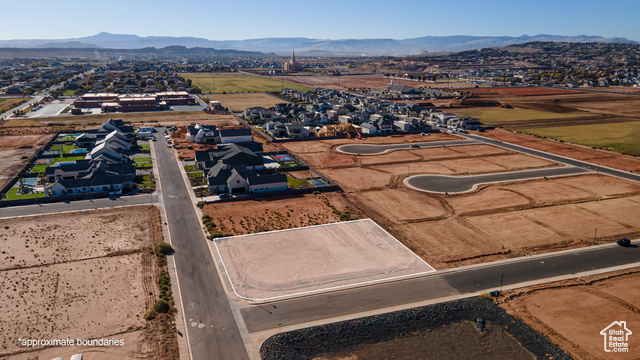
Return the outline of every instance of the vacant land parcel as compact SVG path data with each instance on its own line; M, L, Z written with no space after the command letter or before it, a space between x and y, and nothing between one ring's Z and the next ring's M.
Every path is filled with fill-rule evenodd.
M0 187L2 187L19 172L38 151L51 139L52 135L24 135L20 136L0 136Z
M637 359L638 340L636 334L636 329L640 328L640 268L586 277L576 280L570 280L531 287L508 292L501 302L501 306L514 316L519 318L557 344L576 359ZM615 321L623 321L633 334L628 337L629 352L605 352L602 331Z
M2 333L0 356L8 356L13 359L48 359L80 353L91 359L174 359L178 357L176 335L168 330L168 323L159 318L148 321L144 317L159 296L157 284L160 271L152 250L162 239L158 210L153 207L134 207L129 208L0 220L0 242L2 249L0 256L0 313L0 326ZM108 339L125 341L122 346L97 347L45 347L27 348L20 346L18 339Z
M229 279L237 295L249 299L267 299L395 278L434 271L431 267L406 248L370 219L354 221L225 238L215 239L214 244L222 259Z
M612 241L619 237L640 235L640 218L628 215L637 213L640 203L640 184L612 177L591 173L580 175L480 185L477 189L468 193L452 195L427 193L410 189L402 182L407 176L422 174L437 174L454 176L504 172L557 167L561 164L485 144L397 150L385 154L361 156L340 153L335 149L342 144L387 143L402 143L413 137L389 137L362 140L344 139L286 143L282 145L341 186L346 192L344 200L350 202L349 207L374 220L435 268L445 268L511 257L533 252L583 246L593 242L594 231L597 227L597 242Z
M242 74L233 74L225 73L221 74L207 73L187 73L182 75L184 79L191 79L193 85L197 86L205 93L235 93L258 92L279 92L284 88L289 88L301 91L313 90L311 87L290 82L273 79L265 77Z
M211 96L213 100L220 101L223 106L234 112L240 112L245 110L246 108L259 106L267 108L271 107L276 104L285 102L286 101L270 95L262 93L243 93L239 94L216 94Z

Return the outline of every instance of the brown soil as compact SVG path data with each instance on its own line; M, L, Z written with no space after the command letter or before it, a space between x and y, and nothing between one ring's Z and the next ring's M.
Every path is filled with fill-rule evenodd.
M483 135L498 140L516 144L547 152L590 162L622 170L627 171L640 172L640 159L636 157L614 153L606 151L568 144L546 139L542 139L532 136L513 132L501 129L497 129L483 133Z
M350 204L338 193L328 193L326 194L275 198L269 197L259 201L249 201L207 204L202 209L202 213L211 216L217 230L228 236L253 233L331 223L340 221L340 217L324 202L327 201L339 211L344 211ZM360 217L358 213L351 208L353 217Z
M39 357L50 358L77 353L96 359L120 358L131 359L173 359L177 357L177 338L175 333L170 332L169 317L152 321L143 320L145 315L158 297L157 277L160 271L151 249L162 240L158 210L152 206L127 208L0 220L0 241L3 245L0 293L0 327L3 333L0 354L20 359ZM123 347L80 347L26 348L21 346L17 339L57 339L66 338L93 339L102 338L126 340Z
M32 157L36 155L47 142L51 139L52 135L27 134L19 135L7 136L9 135L0 136L0 188L6 185L29 161Z
M462 322L444 326L436 330L417 332L408 337L403 337L379 343L362 345L348 351L317 356L313 360L351 360L384 359L408 360L419 359L502 359L506 360L517 359L534 359L535 357L525 349L504 329L495 325L487 325L485 332L481 332L470 322Z
M615 357L617 359L637 359L637 347L638 341L634 330L640 328L640 269L636 269L628 270L535 286L507 292L505 297L500 299L500 304L511 314L519 318L557 344L576 359L606 359ZM629 338L630 353L605 353L603 346L603 338L599 332L613 322L622 320L627 322L627 328L634 332Z
M522 96L530 96L553 95L561 95L578 94L582 93L578 91L567 90L561 89L555 89L536 87L501 87L499 88L478 88L473 90L473 92L496 93L509 95Z
M640 223L635 217L640 199L640 185L621 179L594 174L496 184L481 185L474 192L457 195L440 195L410 190L402 182L407 175L426 174L458 175L500 172L552 167L559 164L542 159L483 144L440 148L400 150L381 155L359 156L338 153L335 148L341 144L354 142L344 139L308 142L295 142L281 144L340 185L347 192L344 200L378 223L434 267L445 268L515 256L519 254L585 246L597 227L597 241L612 241L618 237L640 234ZM397 143L407 140L400 137L386 137L384 141Z

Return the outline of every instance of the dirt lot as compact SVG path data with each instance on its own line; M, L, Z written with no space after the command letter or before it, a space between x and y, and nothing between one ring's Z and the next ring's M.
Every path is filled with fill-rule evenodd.
M210 96L214 100L220 101L222 105L230 109L230 111L239 112L244 111L246 108L260 106L268 108L276 104L285 102L284 100L268 94L262 93L248 93L244 94L214 94Z
M227 238L215 240L214 245L224 262L227 275L237 295L250 299L268 299L313 291L429 272L434 271L431 267L409 251L380 227L369 219L354 221Z
M151 249L162 239L158 210L153 207L129 208L0 220L1 265L0 320L1 341L0 356L9 356L13 359L51 358L80 353L91 359L110 359L114 357L129 359L174 359L177 355L177 341L175 333L170 332L167 316L148 321L143 318L158 297L157 277L160 271ZM43 347L29 348L21 346L18 339L101 339L124 340L124 346L63 347Z
M528 135L501 129L494 130L482 133L482 135L503 141L520 145L547 152L569 157L594 163L626 171L640 172L640 158L616 153L563 143L547 139L543 139Z
M214 125L219 129L245 127L236 117L227 118L229 117L224 117L219 119L212 119L201 121L193 121L183 126L182 123L179 130L170 135L175 148L177 146L176 151L178 155L185 159L194 159L196 150L203 150L215 148L217 145L200 144L189 142L185 137L187 129L187 126L192 126L198 123L202 125ZM192 149L188 149L188 145L192 147ZM158 137L162 136L160 133ZM164 145L164 144L165 143L158 143Z
M21 136L0 136L0 188L6 185L9 180L13 178L42 147L51 139L52 135L23 135Z
M638 359L637 349L640 342L636 335L636 329L640 328L640 269L636 268L632 270L622 271L547 284L507 292L505 297L500 300L501 306L510 313L547 337L576 359ZM599 332L615 321L626 321L627 328L634 332L629 338L630 353L605 353L603 337Z
M245 234L331 223L340 221L339 214L334 213L332 208L328 206L327 202L339 211L344 211L348 204L340 193L328 193L324 194L274 198L270 197L260 201L249 201L209 204L205 205L202 209L203 214L209 215L219 231L228 236ZM350 209L353 217L361 217L354 209Z
M281 145L339 184L346 192L345 200L350 208L358 210L378 223L434 267L446 268L516 256L520 254L586 246L597 228L597 241L611 241L621 236L640 235L640 220L628 214L636 214L640 200L640 184L612 177L593 174L507 183L483 185L471 193L455 195L440 195L414 191L405 187L402 181L407 175L428 174L462 175L499 172L552 167L558 164L542 159L483 144L437 148L398 150L387 154L368 156L356 156L339 153L334 149L341 144L353 143L352 139L323 141L282 143ZM408 139L387 137L386 142L400 143Z

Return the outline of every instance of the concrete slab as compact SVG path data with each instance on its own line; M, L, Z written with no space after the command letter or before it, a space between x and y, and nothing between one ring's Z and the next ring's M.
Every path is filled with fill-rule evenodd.
M213 243L221 259L233 290L238 297L256 301L300 296L316 292L328 291L363 284L392 280L436 271L369 218L353 221L216 239Z

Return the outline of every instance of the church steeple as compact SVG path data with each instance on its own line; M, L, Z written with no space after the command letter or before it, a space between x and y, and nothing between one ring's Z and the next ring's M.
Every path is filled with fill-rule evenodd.
M291 61L294 62L295 62L295 53L293 49L292 48L292 52Z

